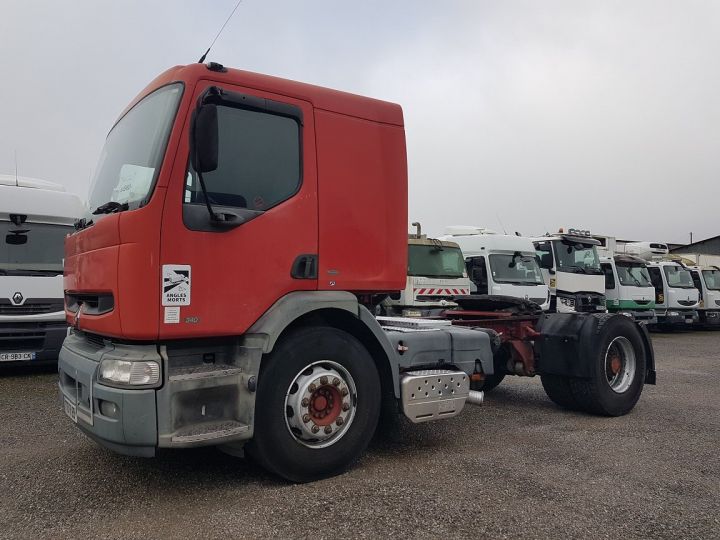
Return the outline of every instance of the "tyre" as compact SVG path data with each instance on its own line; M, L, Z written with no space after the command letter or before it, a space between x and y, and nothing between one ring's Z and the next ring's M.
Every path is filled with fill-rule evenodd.
M556 375L541 375L541 382L546 394L554 403L563 408L570 410L577 410L579 407L578 403L573 394L569 381L569 377L565 377Z
M340 474L359 458L374 434L377 425L381 403L381 389L379 376L372 357L356 338L340 330L327 327L308 327L295 330L280 341L270 355L264 358L259 375L255 408L254 437L246 447L248 454L265 468L283 478L293 482L307 482Z
M617 315L607 319L599 327L596 339L598 344L591 353L593 377L589 378L571 378L567 380L575 400L581 409L594 414L609 416L620 416L626 414L635 406L642 392L646 371L646 353L644 343L637 325L625 317Z

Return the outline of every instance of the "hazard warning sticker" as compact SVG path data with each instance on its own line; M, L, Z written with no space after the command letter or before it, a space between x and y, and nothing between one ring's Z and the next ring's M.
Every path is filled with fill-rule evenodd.
M162 292L162 306L185 306L190 305L191 297L191 269L190 265L163 265Z

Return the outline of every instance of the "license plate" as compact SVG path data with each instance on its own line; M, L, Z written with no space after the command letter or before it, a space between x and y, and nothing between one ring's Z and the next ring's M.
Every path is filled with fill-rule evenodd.
M68 398L64 398L64 410L66 414L73 422L77 423L77 407L75 403L71 402Z
M0 353L0 362L23 361L30 361L36 358L36 352L6 352L4 353Z

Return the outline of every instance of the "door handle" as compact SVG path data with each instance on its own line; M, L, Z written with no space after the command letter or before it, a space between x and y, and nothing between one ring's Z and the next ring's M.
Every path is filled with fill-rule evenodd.
M317 279L317 262L318 256L315 254L303 254L296 257L291 268L291 277L295 279Z

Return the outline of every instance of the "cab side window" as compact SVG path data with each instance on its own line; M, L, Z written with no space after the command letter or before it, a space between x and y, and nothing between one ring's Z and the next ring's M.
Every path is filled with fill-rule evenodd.
M487 269L485 259L485 257L474 257L466 259L466 269L471 280L477 289L476 294L488 294L488 282Z
M703 299L703 295L702 293L703 289L701 279L698 271L692 270L690 272L694 286L698 289L699 293L699 296L701 300Z
M612 266L606 263L602 263L601 266L603 272L605 276L605 287L608 291L615 288L615 278L613 272Z
M648 270L651 280L651 282L656 292L656 303L663 303L663 299L664 290L662 278L660 269L656 267L649 267Z
M242 208L261 212L273 207L293 196L299 189L301 182L301 126L295 118L267 112L227 106L217 106L219 145L217 170L203 174L208 194L208 201L213 205ZM184 202L191 204L205 204L205 198L194 170L189 166L185 189Z

